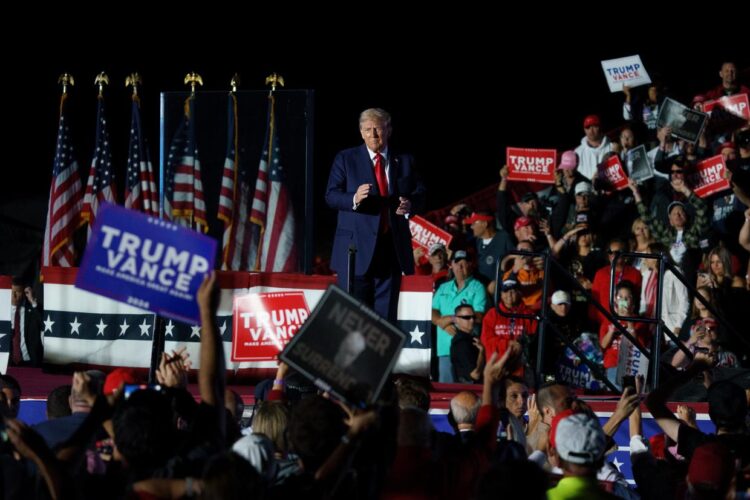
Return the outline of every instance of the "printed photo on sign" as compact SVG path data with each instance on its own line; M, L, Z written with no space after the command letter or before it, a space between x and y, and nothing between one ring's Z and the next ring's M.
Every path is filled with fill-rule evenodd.
M694 193L701 198L705 198L715 193L730 189L730 184L726 178L726 167L722 155L718 155L709 158L698 163L695 168L695 172L689 175L689 182L693 189Z
M205 274L214 268L216 241L209 237L160 219L114 205L104 204L100 209L75 283L76 287L114 299L142 309L153 311L164 316L184 321L201 322L196 299L196 294Z
M423 253L418 262L421 266L428 261L429 249L436 244L441 244L448 248L453 237L450 233L442 229L419 216L414 216L409 218L409 226L412 237L412 249L422 248Z
M625 159L627 176L639 182L652 178L654 175L652 167L646 151L645 145L640 145L626 152Z
M557 158L557 152L553 149L544 149L528 148L506 147L506 164L508 167L508 181L520 181L535 182L547 184L554 184L555 180L555 169Z
M251 361L274 360L299 330L310 314L303 291L296 292L254 293L234 298L233 311L233 332L231 361Z
M397 359L405 340L405 334L379 316L373 311L332 284L326 292L309 318L280 355L281 359L314 382L321 389L331 393L355 406L361 407L374 401L379 394Z
M662 104L657 121L657 128L672 127L671 135L689 142L693 143L697 142L707 122L707 114L690 108L670 98L666 98Z
M651 83L651 79L644 67L639 55L601 61L602 68L611 93L622 91L623 85L626 85L631 88Z

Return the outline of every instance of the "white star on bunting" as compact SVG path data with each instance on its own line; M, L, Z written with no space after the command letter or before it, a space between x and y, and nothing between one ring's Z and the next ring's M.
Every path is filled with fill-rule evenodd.
M141 336L149 336L149 330L151 326L151 325L147 324L147 322L146 318L144 318L143 323L137 326L140 328L141 332L140 331Z
M125 317L123 320L123 324L119 325L118 325L121 331L120 330L119 336L124 336L124 335L129 327L129 326L127 323Z
M422 344L422 336L425 334L419 330L418 325L415 325L415 329L414 330L409 332L411 336L411 343L417 343Z
M174 335L173 331L176 325L174 325L171 319L170 319L168 324L165 327L165 337L167 336L174 337Z
M82 323L78 322L77 317L76 315L73 322L69 323L71 327L71 335L75 334L80 335L79 327L80 327Z
M105 328L109 325L104 324L102 318L100 318L100 320L99 324L95 325L97 327L97 331L98 330L96 335L99 336L99 335L104 336L104 332Z
M44 328L43 332L47 332L48 330L51 334L52 332L52 326L53 326L55 322L51 320L50 314L49 316L48 314L47 320L44 321L45 328Z

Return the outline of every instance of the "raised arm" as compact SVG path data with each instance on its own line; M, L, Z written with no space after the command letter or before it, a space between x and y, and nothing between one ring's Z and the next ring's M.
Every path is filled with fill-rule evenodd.
M216 273L212 272L205 276L197 294L197 301L199 306L201 321L200 352L199 388L202 401L206 404L224 409L224 374L225 368L224 353L215 323L215 316L218 304L218 295L215 288L216 280Z
M687 370L664 382L656 389L650 393L646 399L646 405L658 424L665 433L669 437L676 442L678 437L680 422L677 418L668 408L666 404L668 397L675 389L691 379L709 367L706 357L700 353L697 353L693 363Z

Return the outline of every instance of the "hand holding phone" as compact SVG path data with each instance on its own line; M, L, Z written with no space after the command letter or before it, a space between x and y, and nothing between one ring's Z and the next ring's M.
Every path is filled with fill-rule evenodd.
M162 386L158 384L126 384L123 389L123 396L126 400L135 392L139 390L154 390L160 392L162 391Z
M623 392L627 387L632 387L635 392L636 390L635 376L631 375L625 375L622 382Z

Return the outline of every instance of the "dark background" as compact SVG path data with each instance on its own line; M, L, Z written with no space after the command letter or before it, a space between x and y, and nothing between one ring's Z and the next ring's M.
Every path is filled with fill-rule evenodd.
M379 14L371 27L366 16L353 15L348 30L343 23L306 24L305 14L325 19L327 12L301 13L293 20L259 15L240 20L229 11L220 14L197 11L154 21L144 13L120 7L91 26L73 27L52 15L50 25L30 25L26 36L4 41L8 52L4 90L4 174L0 186L0 273L13 273L34 257L35 237L43 230L56 135L60 89L56 78L65 71L77 78L71 97L74 142L84 184L94 141L96 94L93 81L98 72L107 71L112 83L106 94L114 158L118 164L118 186L122 194L130 115L130 91L124 88L124 77L136 70L143 76L142 111L153 163L158 166L159 92L185 90L182 80L189 70L202 74L205 90L226 91L233 73L240 73L243 90L262 90L265 77L274 71L284 76L288 88L314 90L314 205L316 253L327 256L336 215L325 206L323 195L330 165L337 150L361 144L357 124L359 111L376 105L393 113L392 147L414 154L428 187L428 209L440 208L494 182L504 159L506 145L572 149L583 137L582 118L589 113L601 114L605 131L621 125L622 93L610 94L599 61L639 53L652 79L665 83L667 94L685 102L695 94L719 84L718 70L724 58L734 58L742 70L750 64L747 41L729 27L707 26L699 36L681 28L681 20L668 14L649 23L638 13L626 24L617 16L597 24L528 19L519 14L500 21L477 12L456 14L442 11L440 22ZM218 182L220 171L203 170L204 183ZM201 145L201 150L226 147L224 136L218 145ZM217 199L207 199L210 210L215 214ZM739 77L746 85L750 80L746 71ZM209 224L218 228L221 222L211 218ZM646 21L645 33L634 32ZM218 110L225 117L225 105Z

